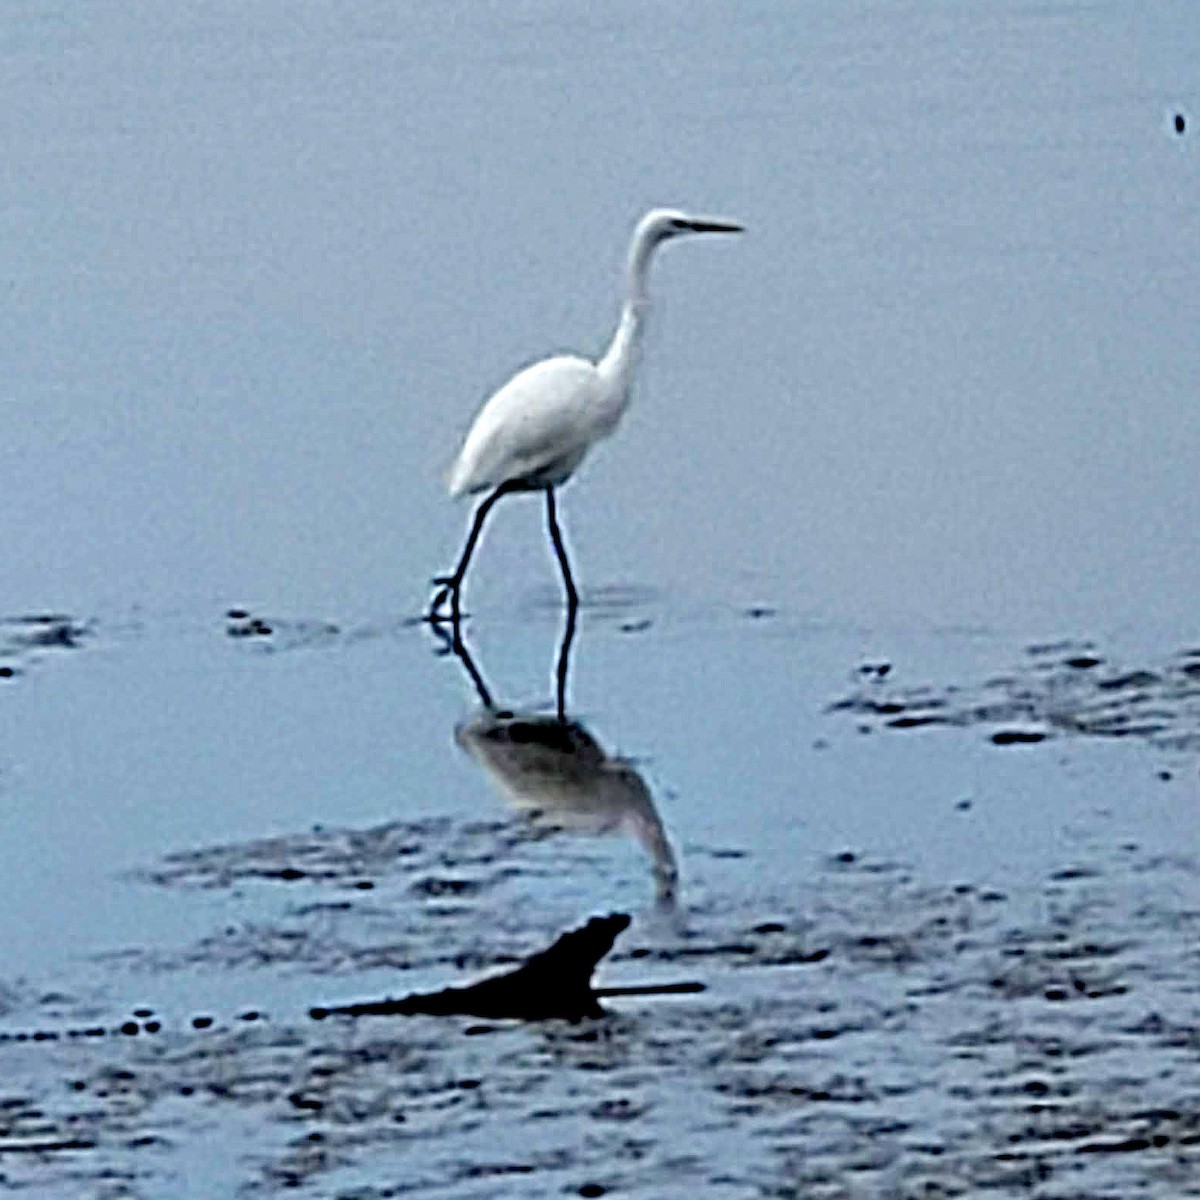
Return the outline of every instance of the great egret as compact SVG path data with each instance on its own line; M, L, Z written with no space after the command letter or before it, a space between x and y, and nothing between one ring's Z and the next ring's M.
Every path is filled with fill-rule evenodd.
M731 221L692 216L674 209L652 209L638 222L632 238L627 259L627 293L616 331L605 354L596 362L572 355L549 357L522 370L485 402L474 420L448 476L449 493L455 498L492 489L477 509L458 564L452 573L433 580L438 589L430 605L429 620L443 620L442 607L449 598L453 622L460 618L460 594L466 571L488 513L500 497L510 492L545 490L549 531L562 572L569 608L574 609L578 600L556 514L554 489L571 478L593 443L613 433L626 408L649 303L648 278L651 258L658 246L679 235L694 233L738 233L743 227Z

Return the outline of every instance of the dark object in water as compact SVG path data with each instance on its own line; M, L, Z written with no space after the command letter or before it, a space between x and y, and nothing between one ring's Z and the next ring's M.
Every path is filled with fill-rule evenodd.
M22 616L5 622L23 627L23 631L12 638L17 644L29 648L77 648L89 631L88 627L77 623L67 616L46 613Z
M1174 127L1177 134L1182 135L1186 130L1186 120L1182 112L1176 112L1174 119Z
M266 637L271 635L274 631L271 625L260 618L251 616L242 609L229 610L226 632L229 637L238 638Z
M593 989L590 979L600 959L609 953L618 935L627 928L631 920L625 913L592 918L582 927L562 934L550 947L531 956L518 968L465 987L447 988L435 993L413 994L399 999L310 1009L310 1017L319 1020L334 1015L357 1016L380 1015L470 1015L484 1018L530 1020L563 1019L573 1022L605 1015L599 999L612 996L664 994L703 991L703 984L652 985Z
M992 735L991 740L996 745L1036 744L1046 739L1047 734L1041 731L1031 730L1010 729L997 731Z
M888 728L905 729L919 728L930 725L947 723L943 717L932 715L913 715L897 717L886 722Z
M1097 687L1106 691L1116 691L1134 688L1142 688L1160 683L1162 678L1156 673L1145 670L1134 670L1123 674L1103 679L1097 682Z
M880 663L864 663L859 668L860 675L867 676L873 676L880 679L885 678L890 672L893 665L889 662L882 662Z
M22 1140L6 1138L0 1145L0 1154L28 1153L34 1155L41 1155L66 1151L95 1149L97 1143L93 1140L80 1138L62 1139L28 1139Z

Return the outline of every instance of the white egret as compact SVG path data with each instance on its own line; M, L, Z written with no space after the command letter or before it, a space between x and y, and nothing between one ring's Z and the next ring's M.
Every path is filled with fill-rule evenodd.
M692 216L674 209L652 209L638 222L632 238L627 259L627 293L615 333L605 354L596 362L572 355L552 356L522 370L483 403L447 476L451 497L491 490L477 509L456 570L433 581L440 589L434 596L428 617L434 621L444 619L440 609L449 598L452 621L460 617L460 594L466 571L487 515L498 499L509 492L545 490L548 528L559 561L570 608L575 608L578 599L557 519L554 489L569 479L593 444L614 431L626 409L649 304L648 278L651 259L658 246L679 235L694 233L738 233L743 227L731 221Z

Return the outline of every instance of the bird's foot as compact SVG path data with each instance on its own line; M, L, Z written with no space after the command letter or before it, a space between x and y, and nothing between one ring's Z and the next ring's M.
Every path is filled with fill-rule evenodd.
M435 577L431 582L439 590L433 595L425 620L432 625L457 622L460 618L459 603L459 592L461 581L452 575ZM442 611L448 600L451 604L450 613Z

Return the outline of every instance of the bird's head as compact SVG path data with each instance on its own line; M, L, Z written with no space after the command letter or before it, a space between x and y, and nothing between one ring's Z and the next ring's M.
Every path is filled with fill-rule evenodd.
M729 220L691 215L681 210L662 208L649 211L638 223L630 245L628 259L628 279L629 293L627 303L636 309L645 307L648 302L647 282L651 260L657 247L683 234L698 233L741 233L743 229L742 225Z
M728 220L694 215L675 209L662 208L649 211L640 221L634 239L650 248L673 238L688 233L741 233L744 226Z

